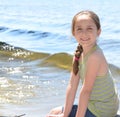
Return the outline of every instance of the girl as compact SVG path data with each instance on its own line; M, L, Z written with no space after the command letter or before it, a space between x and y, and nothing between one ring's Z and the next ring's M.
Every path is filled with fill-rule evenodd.
M107 62L102 51L98 45L97 44L97 39L101 33L101 29L100 22L98 17L94 12L90 11L81 11L74 16L72 23L72 33L75 38L79 44L75 53L73 60L73 69L71 73L71 77L67 88L66 95L66 99L65 103L64 108L60 107L54 108L56 109L51 110L47 117L115 117L117 114L119 103L118 97L116 92L112 78L110 74ZM73 105L75 97L79 82L80 78L82 82L82 87L80 92L78 105Z

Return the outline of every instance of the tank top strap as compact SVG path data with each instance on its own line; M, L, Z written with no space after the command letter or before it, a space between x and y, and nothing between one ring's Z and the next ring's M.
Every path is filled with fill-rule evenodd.
M82 53L82 59L79 63L80 76L82 80L82 82L83 82L86 69L86 62L88 58L92 53L98 49L100 48L98 47L100 46L97 45L93 46L85 56L84 57Z

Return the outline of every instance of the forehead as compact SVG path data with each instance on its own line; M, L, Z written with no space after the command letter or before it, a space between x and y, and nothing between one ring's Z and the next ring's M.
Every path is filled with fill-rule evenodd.
M91 17L88 15L84 14L82 15L78 15L76 19L76 23L80 23L84 22L88 23L86 22L90 23L95 24L95 23Z

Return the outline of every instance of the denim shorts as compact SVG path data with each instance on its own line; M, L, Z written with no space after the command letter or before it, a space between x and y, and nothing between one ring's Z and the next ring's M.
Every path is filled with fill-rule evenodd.
M69 117L75 117L77 110L78 106L77 105L73 105L72 109L69 115ZM86 112L85 117L97 117L89 111L89 109L87 109ZM64 108L63 107L63 109L64 109Z

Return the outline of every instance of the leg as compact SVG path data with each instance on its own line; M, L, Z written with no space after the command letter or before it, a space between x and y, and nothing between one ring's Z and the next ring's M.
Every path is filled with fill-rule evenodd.
M77 107L77 105L73 105L73 106L70 113L68 117L75 117L77 110L78 105ZM62 109L62 113L64 109L64 108L63 106Z
M76 115L78 105L77 107L77 105L73 105L72 109L69 115L69 117L75 117ZM85 117L95 117L97 116L93 115L87 108L86 112Z
M115 117L120 117L120 115L116 115Z
M96 116L92 114L93 113L88 110L90 109L87 109L86 112L85 117L96 117Z
M53 109L48 113L50 114L61 114L62 113L64 108L60 106L61 107L57 107ZM77 105L73 105L72 109L69 115L69 117L75 117L77 110L78 105L77 107ZM97 116L93 115L87 108L86 112L85 117L95 117Z
M75 117L76 115L78 105L77 107L77 105L73 105L72 109L69 115L69 117Z

